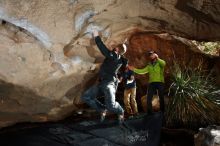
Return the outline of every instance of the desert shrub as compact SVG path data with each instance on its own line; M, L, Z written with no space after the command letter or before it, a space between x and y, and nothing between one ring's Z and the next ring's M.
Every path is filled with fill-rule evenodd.
M211 73L208 73L202 70L201 65L195 68L187 67L181 67L176 63L175 63L172 70L173 71L172 76L172 82L169 89L169 95L170 99L167 106L166 115L167 126L171 127L176 126L187 127L191 128L209 124L215 124L220 122L220 106L219 102L220 94L220 90L215 85L215 79L211 77Z

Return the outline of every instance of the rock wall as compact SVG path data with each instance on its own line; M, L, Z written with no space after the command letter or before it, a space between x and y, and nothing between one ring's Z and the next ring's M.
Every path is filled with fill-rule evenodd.
M203 53L187 39L182 38L167 34L167 33L160 34L150 33L137 32L130 36L130 42L129 46L128 51L125 56L129 59L129 63L137 68L141 68L145 67L148 63L149 62L149 58L147 55L147 51L152 50L156 51L158 53L159 57L166 61L167 64L165 70L165 78L168 85L169 85L169 81L170 75L172 71L174 63L178 63L182 68L189 67L201 67L205 70L209 70L209 71L213 70L216 75L216 77L220 77L217 75L219 71L219 59L220 57L216 56L217 57L207 55ZM146 91L146 87L148 83L148 75L136 75L139 82L140 82L142 86Z
M220 144L220 127L218 126L213 126L215 125L211 126L210 126L206 128L200 128L198 133L194 136L195 138L195 146L219 146Z
M62 119L76 109L75 103L80 103L79 97L84 89L90 84L94 82L98 67L103 58L91 39L91 30L96 29L102 32L102 39L109 45L113 42L120 43L126 38L130 38L130 51L128 51L128 56L132 62L132 51L135 56L133 61L139 66L144 65L145 59L141 52L148 47L159 49L161 57L167 57L172 56L172 52L169 48L175 49L180 55L188 47L176 47L175 43L170 46L163 47L162 44L166 44L167 39L160 39L158 36L146 37L141 38L141 46L135 37L143 37L140 35L134 35L135 32L167 33L192 39L201 40L219 40L220 36L220 6L218 1L204 0L138 0L65 0L60 1L48 0L28 1L30 0L0 0L0 88L0 127L7 126L19 122L29 121L33 122L37 122ZM147 38L149 38L153 43L149 43ZM141 61L136 58L142 57ZM189 56L186 51L185 56ZM143 41L147 41L146 45Z

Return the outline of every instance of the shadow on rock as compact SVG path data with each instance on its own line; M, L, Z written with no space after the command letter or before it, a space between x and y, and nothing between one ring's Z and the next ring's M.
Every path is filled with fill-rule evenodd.
M46 146L50 145L57 146L68 146L72 145L77 146L86 146L90 145L103 146L137 146L145 145L154 146L158 146L160 141L160 137L162 122L162 114L161 112L150 115L142 115L134 119L126 120L122 125L118 125L115 121L111 120L101 123L97 120L89 120L76 123L72 123L64 124L61 123L57 124L51 124L34 128L23 130L18 131L11 133L5 133L0 135L1 145L14 146Z

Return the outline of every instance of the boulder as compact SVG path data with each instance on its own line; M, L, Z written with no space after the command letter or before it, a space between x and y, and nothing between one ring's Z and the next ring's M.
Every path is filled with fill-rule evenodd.
M220 126L209 126L206 128L200 128L198 134L195 135L195 146L220 146Z
M219 80L219 62L220 56L212 56L205 54L200 50L189 40L184 38L178 37L165 33L156 34L140 32L136 32L131 35L129 42L130 41L128 50L125 56L129 59L129 63L137 68L143 68L147 65L149 61L149 57L147 55L147 50L154 50L158 54L160 58L166 61L165 72L165 76L166 84L169 85L171 72L175 63L179 64L183 68L191 67L193 68L197 68L201 67L201 69L211 71L212 69L216 79ZM145 90L147 86L148 82L148 74L144 75L136 75L137 80L141 83L143 90Z
M143 145L158 146L160 142L160 138L162 122L162 113L154 113L156 114L148 115L144 114L134 119L126 120L124 124L118 125L115 119L107 119L101 124L99 120L95 120L90 118L83 117L83 120L76 122L72 121L63 123L37 124L32 124L33 127L21 127L15 130L11 127L5 128L7 131L0 130L0 137L1 145L14 146L16 145L35 146L49 145L58 146L72 145L83 146L93 145L98 146L107 146L105 145L114 146L122 146L120 145L132 146Z
M152 108L154 112L161 110L160 109L159 97L156 95L154 95L152 101ZM144 112L147 112L147 97L146 96L142 96L141 99L142 109L143 107Z
M98 69L103 57L92 40L91 33L95 28L101 31L102 38L108 47L113 42L118 43L122 43L127 37L131 45L129 49L127 57L139 67L145 65L146 61L143 55L147 48L147 45L154 45L149 47L161 49L160 57L169 59L172 54L172 48L183 60L185 56L191 59L192 57L187 50L190 47L181 47L182 43L172 38L173 45L170 46L169 39L165 34L170 34L196 40L219 40L220 36L220 31L219 6L217 0L214 2L210 0L202 1L195 0L191 1L173 0L154 1L136 0L95 0L91 1L83 0L64 0L60 1L48 0L28 1L30 0L0 0L0 67L0 127L3 127L20 122L35 122L54 121L62 119L68 116L77 109L76 103L81 104L80 96L87 87L95 82L94 78L97 74ZM146 77L144 77L143 86L147 83ZM145 35L151 33L151 37ZM193 60L197 60L194 55ZM206 60L210 60L206 56Z

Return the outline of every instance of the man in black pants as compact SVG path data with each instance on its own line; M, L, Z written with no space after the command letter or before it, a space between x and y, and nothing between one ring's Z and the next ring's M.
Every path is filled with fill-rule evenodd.
M147 97L147 110L148 114L151 114L152 112L152 99L155 92L158 91L160 102L160 109L163 113L165 111L164 100L164 70L166 62L158 57L158 55L153 51L149 51L148 53L150 60L149 64L144 68L143 69L139 69L132 67L134 66L130 66L128 67L136 73L139 74L144 74L148 73L149 75L149 83Z
M93 35L95 38L96 45L97 45L100 51L105 57L104 61L101 66L100 68L99 75L99 80L100 80L98 84L93 86L86 91L82 96L81 99L86 102L89 106L93 108L97 111L101 113L101 122L103 122L105 118L106 114L106 110L117 114L118 116L118 121L120 125L124 120L124 110L116 100L116 97L115 97L118 84L118 79L117 74L119 70L122 65L126 66L127 64L127 59L126 59L122 56L126 51L126 45L124 44L120 46L119 45L116 47L111 51L106 47L99 36L99 35L98 31L93 31ZM105 105L104 105L97 100L98 95L99 96L104 96L105 100Z

